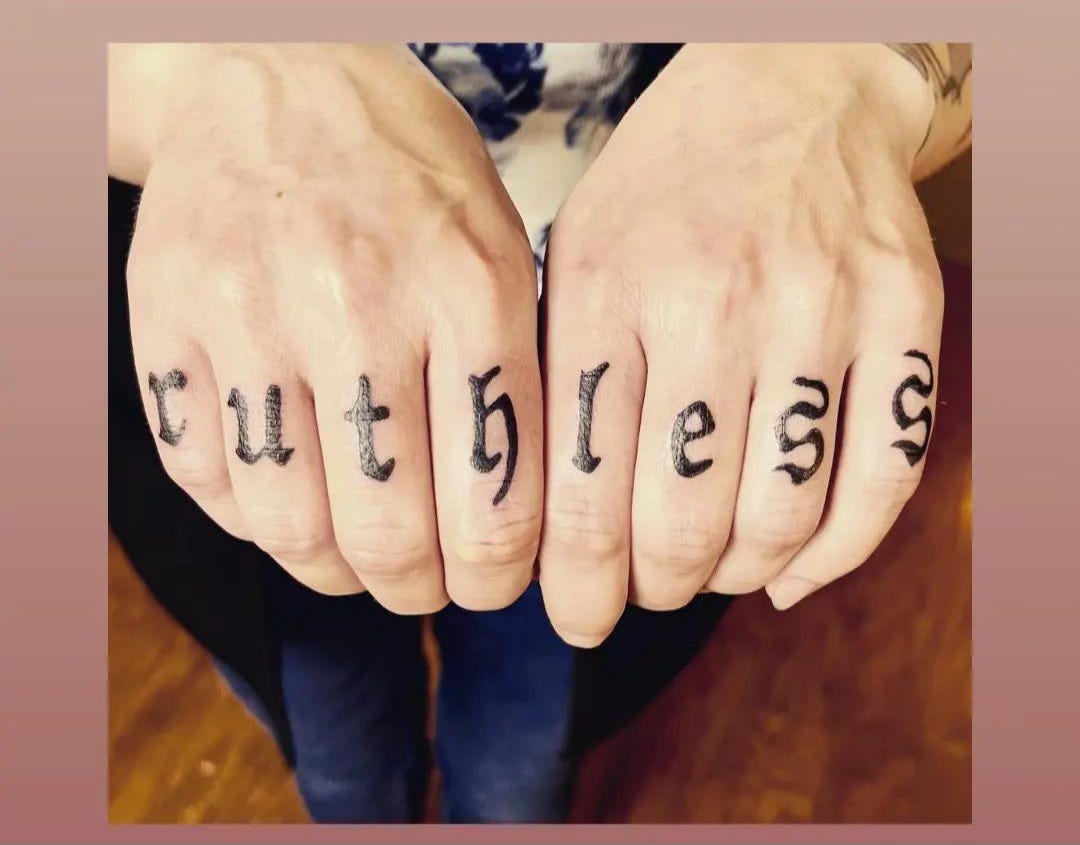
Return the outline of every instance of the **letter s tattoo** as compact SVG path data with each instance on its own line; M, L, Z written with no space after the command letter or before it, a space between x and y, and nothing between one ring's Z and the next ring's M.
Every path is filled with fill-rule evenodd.
M926 405L915 418L908 416L903 407L903 393L908 390L913 390L924 399L928 399L934 388L934 371L929 357L923 352L916 350L909 350L903 355L921 361L927 366L929 374L929 382L925 382L916 374L909 376L897 388L892 399L892 414L899 427L905 431L921 421L925 426L925 436L921 444L911 440L903 439L893 442L891 446L900 449L905 455L910 466L913 466L921 460L926 452L931 433L933 418L929 405Z
M396 462L392 456L384 463L379 463L375 455L373 436L373 423L387 419L391 415L387 406L373 406L371 399L371 386L367 375L360 375L359 380L359 388L358 397L353 407L345 413L345 419L352 422L357 429L361 467L365 475L377 481L388 481Z
M600 380L609 367L609 362L603 362L591 371L581 371L579 385L579 425L577 437L577 450L572 459L573 465L583 473L592 473L601 462L601 458L591 455L591 428L593 417L593 401Z
M486 421L491 414L497 411L503 413L506 429L508 446L503 480L491 503L496 506L507 494L515 471L518 446L518 437L515 414L512 402L505 392L501 394L489 405L485 405L484 394L487 386L501 371L501 366L495 366L481 376L470 375L468 379L471 393L474 417L474 441L471 458L472 467L482 473L488 473L495 469L502 458L502 452L491 455L487 455L486 438Z
M186 420L181 420L178 426L174 426L169 417L165 399L166 392L171 389L182 390L187 386L187 377L180 369L172 369L160 379L153 372L149 372L149 387L155 396L159 421L159 438L171 446L176 446L180 441L186 429Z
M279 466L285 466L295 450L282 446L282 420L281 416L282 396L280 386L271 384L266 391L264 408L265 424L265 444L257 453L251 450L248 428L248 407L244 396L236 387L231 390L226 404L235 410L238 422L238 443L235 454L246 464L254 464L265 455Z
M671 447L674 466L680 476L690 478L701 474L712 466L714 460L709 458L693 462L686 457L686 444L707 436L715 431L715 421L706 403L702 401L695 401L684 409L677 415L671 437ZM702 421L699 429L687 430L687 424L691 418L696 416Z
M827 387L823 381L797 377L793 383L798 386L812 389L821 394L822 402L819 406L806 401L797 402L783 411L775 425L775 434L781 452L785 454L803 445L812 445L815 450L815 458L809 467L789 462L778 465L773 470L787 472L793 485L801 485L811 478L818 470L823 460L825 447L823 433L817 428L811 428L803 438L793 439L787 434L787 422L791 416L801 416L811 420L818 420L825 416L829 407L829 395Z

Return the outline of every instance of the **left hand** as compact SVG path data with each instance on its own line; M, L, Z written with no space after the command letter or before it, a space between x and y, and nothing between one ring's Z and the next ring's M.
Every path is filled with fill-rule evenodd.
M882 540L919 482L932 427L943 304L941 277L911 175L934 108L933 95L907 63L883 45L693 45L685 47L633 107L562 209L551 233L544 293L547 488L539 573L549 615L563 639L580 646L598 645L614 627L627 599L650 609L678 609L703 589L734 594L765 588L781 610L860 565Z

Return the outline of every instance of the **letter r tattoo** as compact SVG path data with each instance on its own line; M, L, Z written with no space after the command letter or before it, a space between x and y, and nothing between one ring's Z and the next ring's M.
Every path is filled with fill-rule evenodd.
M161 440L172 446L176 446L180 441L186 429L186 419L180 421L178 425L174 426L169 416L166 401L166 393L173 389L182 391L187 386L187 378L181 370L173 369L159 379L154 372L149 372L149 387L155 396L159 421L159 430L158 435Z

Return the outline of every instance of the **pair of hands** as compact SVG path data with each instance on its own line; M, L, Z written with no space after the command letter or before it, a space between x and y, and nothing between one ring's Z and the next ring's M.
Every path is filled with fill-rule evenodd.
M321 593L371 592L385 607L400 613L433 613L451 600L473 610L506 607L526 588L537 564L545 602L555 630L573 645L596 646L612 630L628 600L651 609L677 609L702 590L741 594L764 587L780 609L860 565L878 545L918 483L931 428L944 294L927 227L912 186L913 167L934 109L933 93L902 58L880 45L818 46L691 45L684 48L632 108L558 214L548 242L539 348L534 260L523 227L469 118L405 47L292 46L195 48L112 58L111 166L117 176L145 184L128 269L133 345L148 414L166 470L224 530L258 544L296 578ZM121 81L147 76L166 81L152 103Z

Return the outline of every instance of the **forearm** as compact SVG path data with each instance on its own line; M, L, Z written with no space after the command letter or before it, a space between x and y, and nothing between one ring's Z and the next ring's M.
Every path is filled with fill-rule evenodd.
M934 96L935 108L926 136L916 157L913 176L917 180L927 177L947 165L970 147L972 138L972 45L968 43L898 43L887 46L907 61L922 77Z

